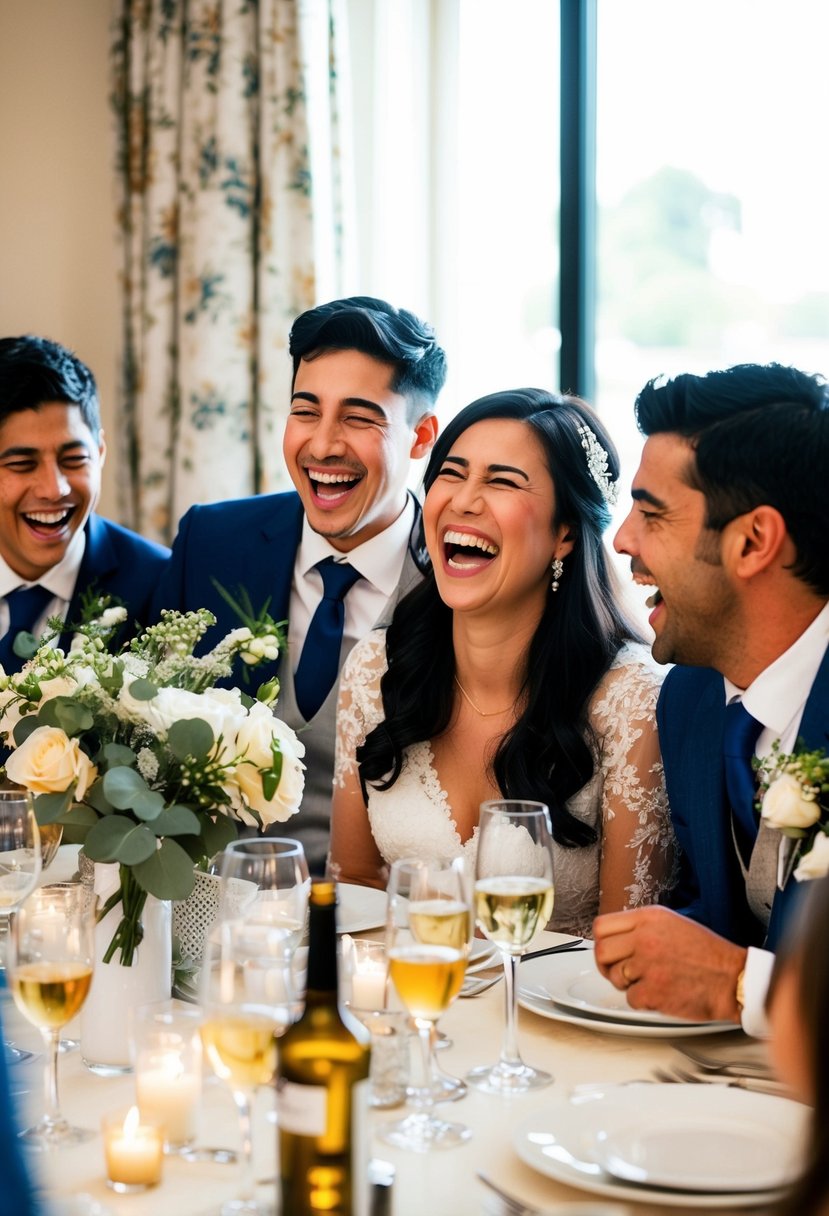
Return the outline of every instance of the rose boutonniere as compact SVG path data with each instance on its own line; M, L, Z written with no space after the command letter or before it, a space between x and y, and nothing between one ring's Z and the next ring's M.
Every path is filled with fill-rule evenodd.
M778 745L774 745L771 754L759 762L761 816L769 825L796 842L794 878L800 882L829 874L829 759L823 749L813 751L797 750L792 754L781 753Z

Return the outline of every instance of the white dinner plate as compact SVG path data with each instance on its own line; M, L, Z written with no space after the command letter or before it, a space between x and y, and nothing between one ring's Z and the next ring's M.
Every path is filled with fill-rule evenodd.
M386 916L387 896L385 891L354 884L337 883L338 906L337 911L337 928L339 933L356 933L385 926Z
M556 1004L564 1010L638 1024L649 1023L664 1025L668 1023L686 1025L688 1020L664 1015L654 1011L632 1009L628 1003L624 992L618 989L598 971L590 953L572 980L567 981L562 985L556 984L548 989Z
M739 1030L739 1024L728 1022L690 1022L647 1011L640 1015L625 1004L623 1012L617 1013L607 1006L595 1013L576 1005L570 991L574 984L599 982L617 992L596 970L592 952L564 953L525 961L520 965L518 1001L522 1007L549 1019L564 1022L602 1033L640 1037L682 1037L720 1033ZM623 1002L625 995L618 993Z
M797 1172L799 1156L805 1138L808 1109L788 1099L712 1085L650 1084L617 1085L560 1100L522 1123L514 1132L513 1144L523 1162L554 1180L610 1198L693 1208L738 1208L768 1204ZM683 1138L691 1125L702 1127L706 1119L718 1127L739 1127L746 1138L755 1137L755 1168L750 1189L702 1190L694 1176L696 1161ZM681 1189L682 1183L658 1184L647 1179L634 1182L608 1172L609 1146L616 1144L628 1157L632 1150L624 1135L638 1126L647 1137L657 1127L663 1133L659 1152L652 1150L652 1159L658 1155L666 1175L690 1183L689 1189ZM772 1136L777 1138L774 1170L768 1172L756 1156L765 1152ZM761 1191L754 1183L774 1178L775 1186ZM666 1147L670 1132L675 1140L668 1165ZM722 1176L721 1169L714 1167L706 1182ZM684 1167L679 1164L686 1151ZM745 1183L745 1170L739 1174Z

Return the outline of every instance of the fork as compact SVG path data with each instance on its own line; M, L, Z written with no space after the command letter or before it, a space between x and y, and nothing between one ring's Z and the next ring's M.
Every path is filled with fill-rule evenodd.
M494 976L482 977L473 976L463 982L460 992L460 997L474 997L480 995L491 987L500 982L503 978L503 969L501 973Z
M477 1177L500 1201L500 1209L499 1216L543 1216L538 1208L529 1206L503 1190L484 1174L478 1172Z
M674 1067L670 1069L660 1068L655 1069L653 1074L656 1080L666 1083L680 1083L718 1085L725 1087L742 1089L753 1092L785 1097L791 1095L790 1089L782 1083L772 1079L746 1077L707 1073L693 1073L679 1067Z
M702 1071L729 1076L751 1076L760 1079L773 1079L773 1074L769 1065L765 1061L759 1060L734 1058L730 1059L719 1059L688 1047L676 1045L676 1049L690 1061L694 1066Z

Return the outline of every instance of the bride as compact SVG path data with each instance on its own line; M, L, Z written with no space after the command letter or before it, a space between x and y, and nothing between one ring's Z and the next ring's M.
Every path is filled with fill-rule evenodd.
M376 630L353 649L343 670L339 699L330 863L332 872L343 881L382 886L384 867L400 856L467 856L473 867L479 806L486 799L505 797L539 800L549 805L553 829L556 902L550 928L589 935L595 914L655 902L672 881L673 846L654 716L661 675L621 612L601 538L617 493L618 461L614 447L593 411L578 398L524 389L485 396L459 413L438 438L425 473L424 524L433 573L398 604L388 630Z

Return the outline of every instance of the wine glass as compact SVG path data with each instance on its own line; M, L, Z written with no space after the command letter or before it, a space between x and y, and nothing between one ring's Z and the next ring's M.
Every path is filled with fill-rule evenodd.
M8 937L10 915L35 888L39 879L42 866L41 838L35 815L32 795L22 787L3 786L0 790L0 973L6 970L6 945ZM3 1047L8 1064L22 1063L32 1058L32 1053L23 1051L4 1040Z
M393 863L389 877L386 946L390 977L400 999L415 1022L421 1045L422 1083L407 1090L410 1103L416 1108L408 1117L378 1129L380 1138L397 1147L421 1152L453 1147L466 1141L471 1133L466 1126L437 1119L433 1114L434 1096L432 1077L433 1027L460 989L465 974L471 931L471 914L462 859L425 861L404 858Z
M517 972L520 959L537 932L544 929L552 913L554 896L551 828L548 808L542 803L506 799L481 803L475 878L475 910L478 927L502 954L505 972L506 1026L499 1060L495 1065L475 1068L466 1077L477 1088L500 1094L516 1093L548 1085L553 1077L525 1064L518 1051L516 1025L517 999Z
M309 871L302 843L289 838L270 837L262 839L243 839L232 842L218 858L217 869L221 879L220 917L224 919L243 918L248 921L270 925L275 931L274 941L281 935L285 955L292 958L306 931L310 885Z
M285 935L283 926L238 917L218 920L206 944L201 971L202 1040L208 1060L217 1076L230 1086L238 1111L242 1146L241 1159L242 1180L238 1197L224 1204L221 1216L251 1216L268 1211L256 1202L252 1152L252 1102L256 1087L273 1084L276 1067L276 1038L296 1016L297 998L289 957L285 954Z
M82 1142L94 1136L96 1132L70 1125L59 1109L57 1066L60 1029L78 1013L89 992L93 973L96 900L92 892L81 884L58 884L35 890L16 911L9 941L9 979L15 1003L27 1019L41 1030L48 1052L48 1061L45 1073L45 1112L39 1122L21 1134L33 1147L44 1149Z

